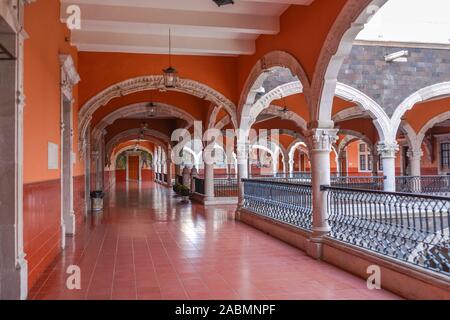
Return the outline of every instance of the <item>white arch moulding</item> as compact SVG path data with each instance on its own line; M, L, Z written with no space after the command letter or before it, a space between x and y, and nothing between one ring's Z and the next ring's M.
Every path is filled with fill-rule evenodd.
M388 116L378 103L377 103L371 98L362 92L352 87L342 83L337 83L336 86L335 95L347 101L356 103L358 106L369 113L377 130L381 141L388 140L392 137L392 132L390 120ZM358 112L353 108L349 108L340 112L340 117L346 116L345 117L353 116ZM347 118L342 118L343 120Z
M332 120L335 124L336 123L357 118L362 118L368 115L368 113L359 105L357 105L357 106L344 109L333 115Z
M393 133L395 137L399 128L401 124L403 116L417 104L434 98L445 97L450 95L450 82L444 82L436 84L421 89L417 91L404 100L396 109L391 119L391 126L393 129Z
M110 86L99 93L86 102L80 110L79 119L79 136L82 146L86 146L84 140L92 117L95 111L106 104L113 99L134 93L149 90L168 90L186 93L209 101L226 109L229 114L234 125L237 127L237 121L236 106L226 97L217 91L206 85L190 79L179 79L175 88L166 88L164 85L164 80L162 75L151 75L149 76L144 76L128 79Z
M331 120L333 100L336 90L337 78L343 62L350 52L354 41L365 25L370 19L388 0L347 0L329 32L323 46L315 69L314 76L311 86L311 120L317 123L318 127L329 128L333 128L333 123Z
M289 158L289 161L293 161L295 152L297 149L301 149L299 150L304 153L309 157L309 150L306 144L303 139L299 138L300 139L297 139L291 143L287 150Z
M263 111L261 112L263 113L272 115L277 116L284 120L289 120L293 122L301 129L303 134L307 129L307 121L295 112L291 111L287 111L286 113L282 113L283 108L280 107L275 105L271 105Z
M142 114L148 112L148 103L136 103L120 108L104 117L98 124L96 124L92 131L93 140L96 141L106 127L113 124L117 120L121 118L126 118L135 115ZM193 125L195 120L189 113L178 107L172 105L161 103L154 103L157 109L154 115L156 117L160 116L161 117L167 116L168 117L173 117L185 120L188 124L186 128L187 129Z
M132 137L140 137L142 133L142 130L137 128L138 129L131 129L120 133L113 137L106 145L106 150L107 160L111 159L111 155L115 146L121 143L132 139ZM170 138L167 136L157 131L149 129L145 129L143 133L142 140L147 140L162 148L167 155L168 152L168 147L170 143Z
M365 135L357 131L348 129L340 129L337 134L341 134L347 136L339 143L338 148L338 153L344 149L346 148L349 143L350 139L354 140L355 138L362 141L368 145L369 149L373 152L375 151L374 147L374 143ZM344 140L348 144L344 145Z
M117 161L118 156L122 153L126 151L129 151L134 150L134 147L130 145L122 148L114 153L114 150L111 156L112 158L110 162L110 166L111 170L115 170L115 166ZM143 146L139 146L138 148L139 150L143 150L149 153L152 157L152 159L154 159L154 155L152 151L149 149Z
M251 71L242 90L239 102L238 114L240 117L243 113L243 110L245 106L254 104L256 95L256 89L260 88L264 82L270 75L269 71L277 67L286 68L290 70L292 75L297 76L301 84L300 88L307 98L309 95L310 82L303 68L300 63L295 57L288 53L283 51L273 51L268 53L256 62Z
M302 93L302 86L300 81L295 81L281 85L262 96L258 101L251 105L247 104L243 107L241 117L241 129L250 129L253 124L260 113L270 107L272 102L281 98L296 94Z
M427 131L435 126L435 125L447 120L450 119L450 111L448 111L438 115L427 122L422 128L417 135L417 143L421 142L420 143L420 146L424 140Z
M276 147L273 150L265 146L257 144L251 144L250 150L256 149L260 149L265 151L269 153L271 155L272 159L272 168L273 172L277 172L278 170L278 159L280 152L282 155L282 152L278 145L272 142L271 141L272 146Z

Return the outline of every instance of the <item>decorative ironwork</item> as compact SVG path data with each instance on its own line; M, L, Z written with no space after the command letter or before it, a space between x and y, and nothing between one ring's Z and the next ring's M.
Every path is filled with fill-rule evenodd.
M221 178L216 178L214 179L214 183L215 197L237 197L238 195L238 179L234 178L231 178L231 176L227 176L229 177Z
M360 247L443 274L450 275L450 259L449 255L450 247L449 229L450 219L449 215L450 207L450 198L444 197L375 191L323 186L321 191L327 191L329 219L331 230L330 237Z
M385 177L381 176L359 176L345 177L331 176L331 185L335 186L353 188L359 189L376 190L383 190ZM278 182L287 182L297 184L306 184L310 185L312 182L312 174L309 172L295 172L291 173L277 173L273 175L260 175L255 178L259 180Z
M254 180L244 179L244 201L243 208L255 213L305 230L311 230L312 222L312 189L311 185L305 185L282 182L278 182L261 180Z
M205 188L204 179L196 177L194 177L195 190L195 194L196 193L204 195L205 193Z
M343 187L356 189L371 190L378 190L382 191L384 188L384 181L387 177L378 176L374 177L370 176L353 176L351 177L331 177L331 185L337 187Z
M440 175L442 176L412 176L396 177L396 189L398 192L402 192L418 194L430 194L437 195L450 196L450 176Z

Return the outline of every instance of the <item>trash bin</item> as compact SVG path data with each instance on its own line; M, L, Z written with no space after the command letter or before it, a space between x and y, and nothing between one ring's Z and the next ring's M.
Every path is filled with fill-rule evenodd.
M103 209L103 199L104 195L102 191L93 191L90 193L91 203L91 210L94 212L102 211Z

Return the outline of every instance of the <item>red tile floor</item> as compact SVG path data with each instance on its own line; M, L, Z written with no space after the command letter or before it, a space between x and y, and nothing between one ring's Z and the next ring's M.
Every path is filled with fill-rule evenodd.
M395 295L385 291L371 291L367 289L365 281L328 264L311 259L305 253L244 224L234 221L234 207L218 206L206 209L199 204L181 204L179 199L174 198L170 190L151 183L141 185L130 183L119 185L112 189L105 201L105 212L100 216L91 217L80 225L76 237L67 239L68 247L45 273L30 292L30 299L236 299L399 299ZM81 267L81 291L71 291L66 288L67 268L70 264Z

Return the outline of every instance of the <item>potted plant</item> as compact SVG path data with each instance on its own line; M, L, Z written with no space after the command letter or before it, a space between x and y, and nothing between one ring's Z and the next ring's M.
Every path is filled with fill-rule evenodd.
M179 195L184 198L183 199L182 202L188 202L189 200L190 193L190 189L187 187L183 185L180 185L179 190Z
M173 190L175 193L175 197L179 197L180 195L180 189L181 185L177 183L173 185Z

